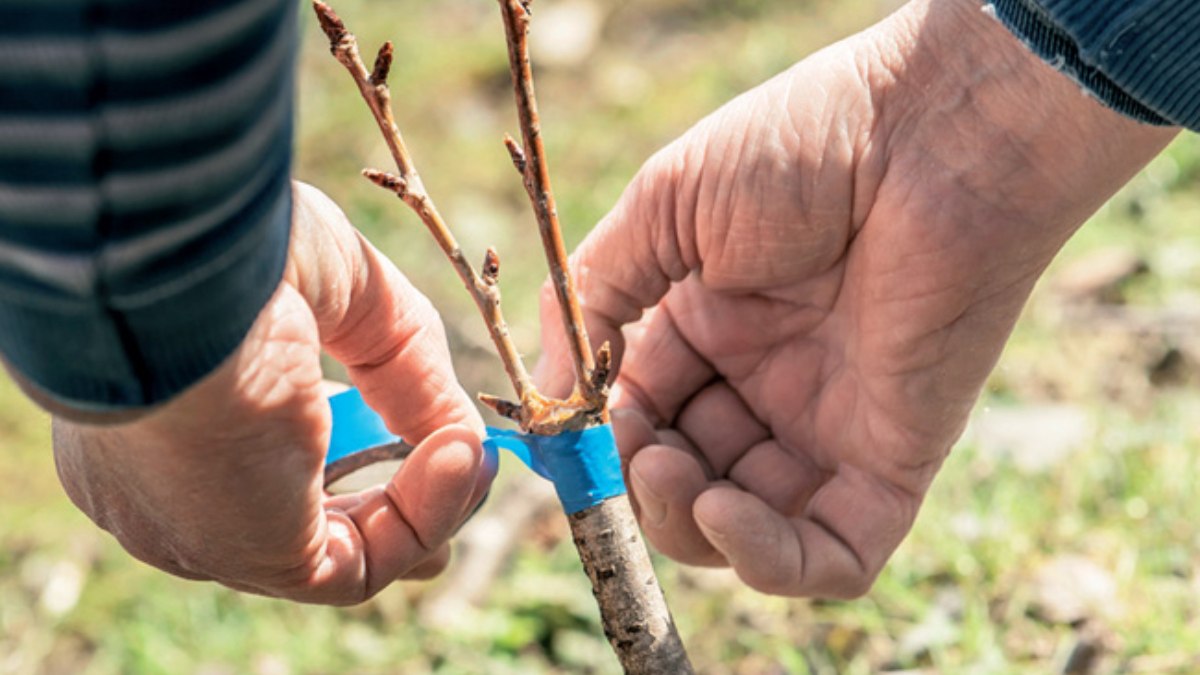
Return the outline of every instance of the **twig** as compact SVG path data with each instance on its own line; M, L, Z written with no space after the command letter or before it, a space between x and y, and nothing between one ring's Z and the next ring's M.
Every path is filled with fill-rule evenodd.
M535 388L511 338L500 308L499 259L493 250L485 262L485 275L478 274L467 260L453 235L426 191L394 119L387 80L393 61L393 46L389 41L380 49L373 69L369 72L362 60L355 37L331 8L320 0L314 0L313 4L321 26L330 41L331 52L351 75L385 139L397 167L398 175L374 170L364 170L364 176L379 186L394 193L420 217L452 264L481 313L519 400L516 404L493 396L482 396L480 400L501 415L517 421L524 431L546 435L581 429L607 420L607 386L595 387L590 376L593 370L590 349L583 349L588 376L568 399L562 400L542 396ZM566 281L556 282L569 296L577 330L572 332L586 347L587 341L580 312L566 272L565 252L560 234L546 241L557 241L558 261L550 264ZM547 193L549 212L553 214L553 198ZM557 217L547 222L557 231ZM544 174L544 158L537 162ZM542 148L539 139L534 147Z
M510 136L506 136L505 143L523 180L534 210L568 342L579 392L585 400L602 409L607 399L607 376L598 383L594 376L595 364L582 314L568 269L567 257L551 186L534 87L528 41L530 19L529 0L499 0L507 39L508 53L523 145L519 146Z
M410 444L402 441L396 443L355 452L333 462L326 466L324 472L324 487L327 489L344 478L366 467L383 462L404 460L411 454L414 449Z
M398 176L372 170L365 170L363 175L376 184L393 192L419 216L452 264L483 316L491 337L518 398L523 400L536 393L532 381L511 338L500 307L499 272L499 259L492 250L485 264L485 275L479 275L470 264L425 189L394 119L387 80L392 64L393 48L390 42L384 44L377 56L374 68L368 72L361 58L356 39L332 9L325 3L315 0L313 4L321 26L330 41L331 52L352 76L375 119L390 150L398 171Z

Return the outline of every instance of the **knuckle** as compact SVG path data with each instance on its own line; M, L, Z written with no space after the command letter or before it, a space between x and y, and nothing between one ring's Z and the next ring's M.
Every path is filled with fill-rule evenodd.
M772 566L765 570L758 570L755 575L747 579L747 575L741 575L748 585L760 592L772 595L785 596L796 596L802 594L801 587L798 583L798 577L797 570L780 566Z
M857 571L847 575L832 589L831 598L843 600L851 600L861 598L870 592L879 575L879 571Z

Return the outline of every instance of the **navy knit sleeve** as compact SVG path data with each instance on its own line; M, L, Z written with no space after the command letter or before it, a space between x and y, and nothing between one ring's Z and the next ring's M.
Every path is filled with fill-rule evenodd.
M297 2L293 0L54 0L0 0L0 355L35 386L66 405L89 410L114 410L160 403L203 377L234 351L279 283L286 260L291 208L290 169Z
M1044 59L1072 78L1113 109L1146 123L1179 125L1200 131L1200 3L1195 0L993 0L988 6L994 10L998 18Z

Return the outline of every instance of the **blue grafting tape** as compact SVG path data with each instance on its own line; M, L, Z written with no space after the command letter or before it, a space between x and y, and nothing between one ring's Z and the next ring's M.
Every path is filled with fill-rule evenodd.
M489 428L485 445L493 444L510 451L536 472L553 483L566 513L570 515L599 504L607 499L627 493L621 470L620 460L611 425L604 425L575 432L568 432L554 436L541 436L500 429Z
M577 432L569 432L556 436L541 436L488 427L484 446L490 462L494 463L498 448L505 448L532 470L553 483L566 513L573 514L594 506L607 499L627 493L620 467L620 460L611 426L604 425ZM329 398L333 419L333 428L326 460L328 464L359 451L398 442L400 438L389 431L381 417L365 403L357 389L351 389Z
M388 430L384 421L376 412L367 405L358 389L351 389L328 398L332 413L333 425L326 460L328 464L359 451L399 442L400 438Z

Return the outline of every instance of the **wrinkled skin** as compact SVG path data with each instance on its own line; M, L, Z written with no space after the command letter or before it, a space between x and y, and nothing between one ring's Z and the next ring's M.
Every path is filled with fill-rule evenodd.
M454 375L441 321L429 302L349 224L334 204L314 188L297 184L293 234L285 278L236 353L208 377L168 403L129 420L105 425L74 423L61 413L54 423L55 455L62 483L73 501L138 559L182 577L214 580L233 588L306 602L345 604L359 603L399 578L425 578L442 570L448 561L448 539L480 499L495 469L485 465L480 444L482 421ZM421 444L388 485L362 494L330 497L322 489L323 459L332 425L318 356L322 347L347 366L351 378L393 431Z
M720 109L652 158L572 259L594 344L610 339L623 357L616 385L617 435L642 526L658 550L687 564L733 567L747 585L766 593L847 598L865 593L910 528L932 480L957 437L1035 281L1071 233L1177 132L1141 126L1103 108L1035 58L972 0L916 0L874 28L822 51ZM561 391L570 375L549 292L543 316L547 353L539 377Z

